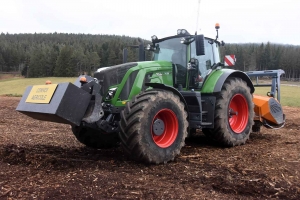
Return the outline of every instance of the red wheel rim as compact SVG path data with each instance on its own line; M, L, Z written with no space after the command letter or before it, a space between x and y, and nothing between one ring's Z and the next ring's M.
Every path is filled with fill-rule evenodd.
M249 114L248 109L248 105L246 99L243 95L239 94L237 94L233 96L229 104L229 114L228 112L229 118L229 124L231 128L234 132L238 134L242 132L246 128L248 121Z
M178 133L178 120L175 114L172 110L168 109L162 109L155 115L152 121L151 130L152 137L156 145L157 145L162 148L166 148L172 145L175 140L176 140ZM164 124L164 129L163 133L159 136L158 137L155 133L154 135L153 127L154 121L158 119L161 120L162 120Z

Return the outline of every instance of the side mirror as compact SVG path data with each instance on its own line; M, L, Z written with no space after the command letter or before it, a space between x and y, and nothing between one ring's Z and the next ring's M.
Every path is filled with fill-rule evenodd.
M196 53L197 56L201 55L205 55L205 51L204 40L204 35L195 35L195 39Z

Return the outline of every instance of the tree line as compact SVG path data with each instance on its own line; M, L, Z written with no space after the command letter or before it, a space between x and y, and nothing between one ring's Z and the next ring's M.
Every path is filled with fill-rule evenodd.
M0 36L0 72L14 72L18 71L27 77L47 77L51 76L64 77L73 77L83 73L90 74L100 67L116 65L122 63L123 48L138 44L138 39L136 38L126 36L106 35L74 34L59 33L41 34L6 34L2 33ZM127 61L135 61L138 57L138 53L137 49L129 48Z
M112 35L69 34L65 33L33 34L7 34L1 33L0 38L0 72L14 72L18 71L27 77L44 77L49 76L70 77L85 73L90 74L100 67L116 65L122 63L122 51L126 46L138 45L138 39L133 37ZM231 54L235 54L237 59L234 68L244 71L282 69L286 72L285 77L289 79L300 79L300 46L291 45L273 44L269 42L268 43L228 44L221 48L221 56ZM128 62L138 60L138 50L133 48L128 48Z
M244 44L227 44L223 47L221 47L221 54L223 58L225 55L234 54L236 58L236 62L234 68L242 71L267 70L284 69L285 73L284 77L289 80L300 80L300 46L291 45L273 44L269 42L265 44L264 43L258 44L254 43Z

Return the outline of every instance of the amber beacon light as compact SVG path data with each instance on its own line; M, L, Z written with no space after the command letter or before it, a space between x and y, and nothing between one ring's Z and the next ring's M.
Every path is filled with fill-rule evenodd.
M80 80L80 82L84 83L88 82L87 81L86 77L81 77Z
M46 83L46 85L52 84L53 83L49 80L47 80Z

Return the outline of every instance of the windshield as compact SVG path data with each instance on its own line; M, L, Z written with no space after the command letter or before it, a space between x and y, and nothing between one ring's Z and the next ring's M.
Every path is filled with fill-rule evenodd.
M173 38L161 42L157 44L158 46L157 50L155 51L153 55L152 60L157 61L169 61L175 64L178 64L185 67L187 63L186 57L187 53L187 46L183 44L180 42L180 38Z
M213 51L215 44L211 44L210 40L206 39L205 39L204 43L205 49L205 55L197 56L196 54L196 50L195 43L194 41L191 45L191 57L193 58L197 58L199 62L199 67L200 75L204 78L207 74L208 72L211 68L212 64L215 64L213 63L218 62L214 57L214 52Z

